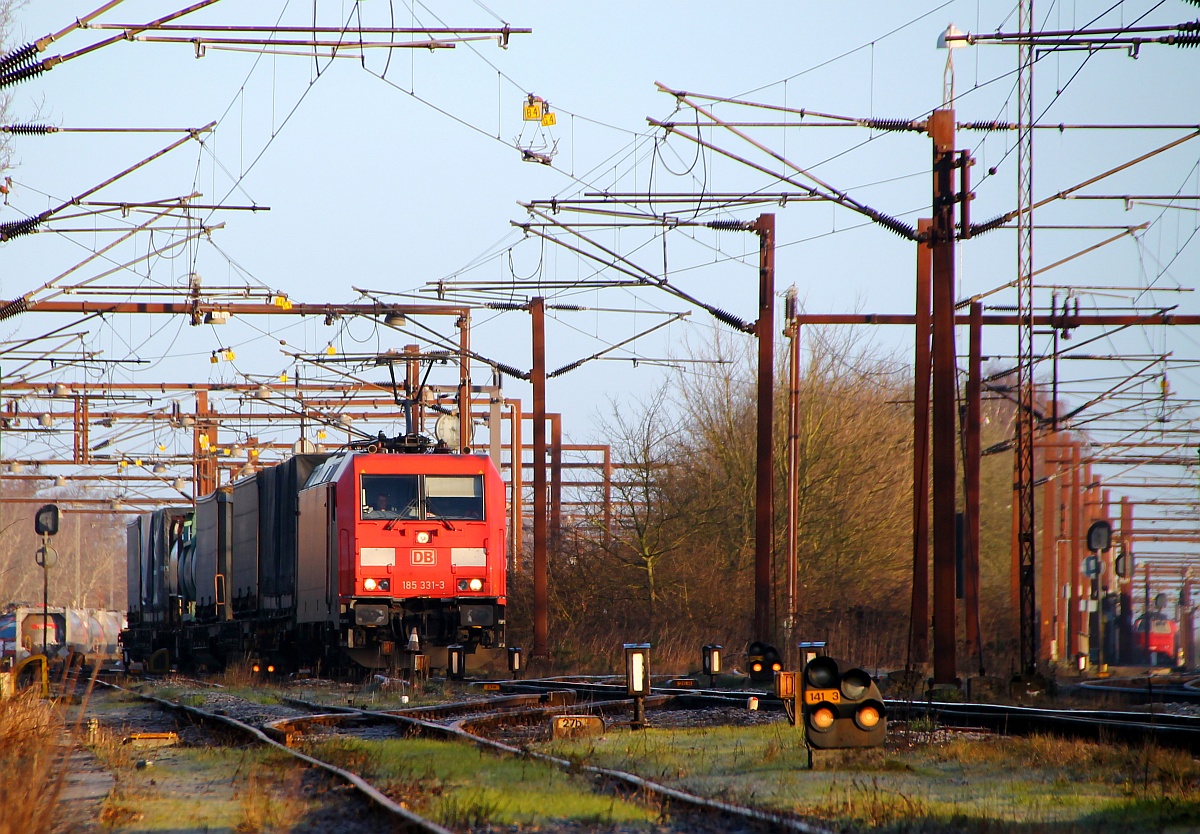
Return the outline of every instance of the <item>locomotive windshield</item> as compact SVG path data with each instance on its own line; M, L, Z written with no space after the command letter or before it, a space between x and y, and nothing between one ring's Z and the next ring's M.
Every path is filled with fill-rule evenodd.
M485 518L482 476L364 475L362 479L360 498L362 519L424 519L481 520Z
M482 476L425 476L426 496L426 517L465 520L484 520L483 481Z
M415 519L420 518L419 475L363 475L361 501L363 519Z

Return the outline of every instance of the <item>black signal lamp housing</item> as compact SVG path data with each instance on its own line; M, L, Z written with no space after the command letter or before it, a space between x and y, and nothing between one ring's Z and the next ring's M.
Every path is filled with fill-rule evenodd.
M886 713L879 687L865 670L838 659L822 655L807 662L801 675L802 715L808 746L817 749L838 749L875 747L883 744L886 733Z

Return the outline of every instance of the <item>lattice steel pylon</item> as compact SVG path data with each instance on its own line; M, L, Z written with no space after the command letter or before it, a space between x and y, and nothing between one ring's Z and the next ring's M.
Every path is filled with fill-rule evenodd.
M1020 660L1022 673L1031 674L1036 671L1038 645L1035 584L1035 504L1034 441L1035 425L1033 371L1033 193L1033 75L1035 49L1031 38L1022 41L1019 50L1018 87L1018 155L1017 276L1018 336L1017 379L1019 408L1016 423L1016 498L1018 505L1017 565L1019 586ZM1034 25L1033 0L1020 0L1019 31L1032 34Z

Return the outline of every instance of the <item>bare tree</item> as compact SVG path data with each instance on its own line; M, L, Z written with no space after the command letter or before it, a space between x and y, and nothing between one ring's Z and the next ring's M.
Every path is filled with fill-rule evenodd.
M613 528L610 532L610 554L618 565L638 577L631 588L644 602L644 619L650 632L654 631L668 580L663 568L666 562L676 556L692 534L686 521L690 511L689 502L672 488L674 459L679 437L679 424L669 411L666 390L661 390L645 401L638 401L633 409L612 404L611 416L600 425L622 467L617 472L613 486L615 505Z
M11 48L11 41L12 29L16 11L24 4L24 0L0 0L0 54L6 54ZM0 138L0 180L10 168L12 163L12 149L8 134L2 134ZM9 93L0 93L0 123L8 124L10 116L12 99Z

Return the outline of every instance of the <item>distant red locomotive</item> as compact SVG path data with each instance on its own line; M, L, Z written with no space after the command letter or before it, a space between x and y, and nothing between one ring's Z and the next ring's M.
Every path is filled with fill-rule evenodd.
M443 452L413 439L376 443L330 455L301 455L237 481L198 501L195 508L166 508L141 516L129 524L129 625L121 639L129 660L142 660L165 648L174 662L218 667L243 656L279 669L309 666L393 668L404 662L413 640L434 666L444 666L447 646L461 645L466 655L504 647L507 566L505 487L493 462L486 456Z
M1162 613L1153 613L1148 615L1149 619L1147 628L1147 615L1138 618L1134 626L1135 644L1140 652L1151 664L1162 663L1172 665L1176 662L1177 644L1177 624Z

